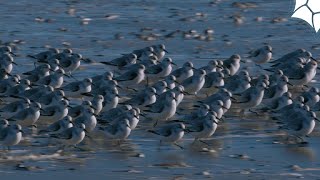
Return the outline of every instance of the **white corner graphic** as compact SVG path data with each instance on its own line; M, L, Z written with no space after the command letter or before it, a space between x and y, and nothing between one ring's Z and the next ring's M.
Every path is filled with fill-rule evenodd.
M313 27L316 32L318 32L320 29L320 0L296 0L295 8L294 13L292 16L293 18L297 18L301 19L305 21Z

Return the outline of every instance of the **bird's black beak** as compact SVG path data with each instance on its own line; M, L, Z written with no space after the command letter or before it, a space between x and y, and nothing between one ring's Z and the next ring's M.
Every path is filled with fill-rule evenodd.
M16 62L12 61L13 64L18 65Z
M92 106L89 107L92 108L94 110L96 110L96 108Z
M165 49L163 49L163 51L169 54L169 52Z
M123 89L121 86L117 85L116 86L117 88L122 89Z
M16 57L18 56L14 53L12 52L11 52L8 53Z

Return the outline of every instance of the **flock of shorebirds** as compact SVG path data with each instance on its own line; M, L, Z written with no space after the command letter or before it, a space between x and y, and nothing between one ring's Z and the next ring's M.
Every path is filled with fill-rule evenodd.
M13 67L15 55L10 46L0 46L0 97L2 105L0 111L0 141L4 147L8 147L19 144L23 137L43 135L50 139L55 139L64 146L74 146L82 142L85 137L96 131L103 132L107 140L114 140L119 143L127 138L139 126L139 122L148 124L148 133L152 133L160 138L160 143L169 143L181 147L177 142L183 138L185 134L190 134L196 140L206 144L205 139L212 136L232 105L245 113L267 113L278 122L281 129L286 131L289 137L294 137L294 143L304 143L304 137L310 134L315 126L316 116L315 112L320 111L319 89L309 85L316 75L317 67L317 62L308 51L301 49L291 52L276 60L272 60L272 46L266 46L251 52L247 59L261 68L260 75L252 78L247 70L240 70L241 63L247 63L236 54L225 60L210 60L206 66L196 69L190 60L178 68L171 58L164 56L168 53L163 43L133 51L111 61L99 62L106 66L106 72L100 75L79 80L72 75L79 68L84 57L70 49L61 50L53 48L28 57L34 61L35 69L21 74L11 74ZM299 89L304 91L294 96L288 90ZM33 134L25 132L30 128L37 128L37 133ZM82 102L72 106L70 102ZM73 82L66 83L66 77Z

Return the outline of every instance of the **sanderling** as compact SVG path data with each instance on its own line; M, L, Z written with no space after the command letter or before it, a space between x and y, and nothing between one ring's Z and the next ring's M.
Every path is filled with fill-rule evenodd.
M265 46L252 52L249 57L250 58L252 59L254 63L259 64L267 63L267 62L271 60L272 56L272 47L270 45L266 45L268 46Z
M85 78L84 80L80 81L72 82L67 85L60 88L60 89L64 91L65 95L65 96L74 98L78 98L82 97L82 94L87 93L89 93L91 91L92 79L90 78Z
M103 64L108 65L111 69L112 70L117 70L133 64L136 64L137 58L137 56L138 55L130 53L132 54L125 55L119 58L113 59L115 60L100 62Z
M288 82L290 84L288 81L288 78L286 76L283 76L278 80L277 84L272 86L265 90L263 100L263 102L267 102L265 103L272 101L277 98L282 96L282 95L288 91L288 85L287 87Z
M221 72L211 72L205 76L205 83L200 91L208 95L210 95L218 91L219 87L225 86L224 85L224 74Z
M118 140L119 142L125 139L129 136L131 132L129 120L128 119L125 119L118 121L114 124L112 124L108 126L105 128L100 128L100 130L102 130L108 139L114 140Z
M90 108L85 109L81 116L74 120L74 123L77 124L81 124L81 123L85 125L88 132L92 132L95 128L97 124L97 122L96 118L94 114L94 110Z
M37 103L38 101L41 105L43 109L44 108L50 106L56 105L63 99L69 100L65 97L65 95L64 91L60 90L55 90L57 91L54 91L50 93L45 95L46 96L41 96L41 97L37 99Z
M69 108L68 112L68 116L71 116L72 118L76 118L80 116L81 116L83 111L88 108L92 108L93 109L92 103L90 101L86 100L84 101L79 105L72 107Z
M293 69L291 69L285 72L284 70L284 73L287 77L288 75L289 81L290 83L297 86L301 86L306 84L308 83L315 77L317 68L317 62L315 61L310 61L310 62L306 64L303 68Z
M190 125L192 125L186 129L188 129L188 130L195 138L194 142L198 140L202 142L203 139L211 137L215 132L217 128L218 124L218 120L216 118L212 113L208 113L207 115L197 119L197 121L192 121ZM203 142L206 144L208 143Z
M223 61L223 67L228 69L230 70L230 74L232 77L235 73L236 74L240 67L240 62L241 58L240 55L236 54L234 55L233 55L229 58L228 59Z
M11 121L22 125L23 126L31 126L35 125L35 124L38 120L40 116L40 112L41 106L40 104L36 102L32 102L29 108L23 109L18 112L14 115L12 117L8 118L8 121Z
M197 92L201 90L201 89L205 83L205 78L206 72L203 70L198 70L196 71L195 71L193 76L190 77L183 81L181 84L184 88L184 91L189 94L197 94Z
M23 133L21 126L17 124L13 124L15 125L11 125L5 128L0 131L0 141L3 145L8 147L8 151L9 150L11 145L12 146L19 144L22 138L22 131Z
M58 70L52 74L47 76L43 77L40 79L35 83L33 84L40 85L49 85L56 89L56 88L60 88L62 85L64 81L63 75L64 76L66 76L64 70L62 69L60 69Z
M313 106L318 102L319 102L320 98L319 93L320 93L318 88L314 87L312 87L308 90L310 91L304 92L300 95L303 97L304 97L304 102L308 105L312 107Z
M167 86L169 89L173 89L176 85L176 82L178 85L178 82L176 81L176 77L172 75L169 75L165 77L164 81L166 81L167 85Z
M119 76L114 78L116 80L120 83L121 86L130 87L131 87L138 84L144 80L145 79L145 75L144 70L145 72L145 66L143 65L138 65L138 67L132 69Z
M171 92L166 95L165 99L163 99L159 100L152 104L147 106L149 109L143 111L146 113L146 117L156 121L155 125L156 125L158 121L166 121L174 115L176 111L176 103L175 94L172 92Z
M172 143L182 149L183 149L183 147L177 144L177 141L181 140L183 137L186 130L185 125L182 123L172 123L160 127L154 130L150 130L148 131L159 136L160 138L160 145L163 143Z
M28 55L28 57L30 57L34 59L40 60L41 61L45 61L52 56L59 53L59 50L55 48L49 48L47 51L41 52L37 54L33 55Z
M121 106L118 107L114 108L113 108L107 111L102 112L99 116L99 122L100 120L100 119L105 120L109 120L114 119L121 115L122 114L123 114L127 111L128 111L133 108L132 107L131 105L125 105Z
M40 111L40 115L39 120L43 121L47 121L51 122L59 120L66 116L68 113L68 108L69 104L68 101L64 100L60 100L56 105L48 106L44 108Z
M91 103L92 103L92 107L94 110L94 114L98 115L102 109L103 107L104 97L101 95L95 95L92 100Z
M60 60L59 63L59 67L65 71L65 73L70 74L77 69L78 69L81 63L81 59L82 61L83 59L81 54L71 54L71 56L69 56L66 58Z
M261 83L260 83L255 86L251 87L242 93L238 95L235 95L233 96L235 100L234 102L239 105L240 108L245 110L248 109L258 106L262 101L264 94L264 92L266 88L266 84L263 82Z
M160 60L164 57L167 52L168 54L168 51L166 49L164 44L158 44L160 45L156 45L152 46L154 50L154 54L156 55L159 60Z
M218 61L214 60L212 60L207 63L209 64L198 69L202 69L205 70L207 74L212 72L216 72L219 65L218 66Z
M28 108L31 103L29 99L25 98L24 99L17 101L11 103L6 105L0 109L0 116L3 118L9 118L15 115L15 114L23 109L24 109Z
M171 73L172 69L172 65L176 65L172 62L172 59L170 58L165 58L160 64L154 65L146 68L145 72L147 80L148 81L153 82L159 79L163 78L167 76Z
M193 76L193 71L195 68L193 67L193 63L189 61L185 63L184 63L182 67L175 70L171 72L171 75L174 75L176 78L177 82L181 83L181 82L190 77Z
M167 91L168 87L167 88L167 83L164 81L159 81L152 86L154 88L155 88L157 95L160 95Z
M74 126L67 129L59 133L51 134L50 137L55 138L61 143L65 146L69 146L70 145L74 146L80 143L85 137L86 126L83 124L75 124Z
M144 90L138 93L130 99L120 104L129 104L133 106L143 107L151 104L155 103L157 98L156 97L156 89L152 87L149 87Z
M72 118L69 116L65 116L65 117L59 120L54 122L44 129L39 131L39 134L48 133L48 134L55 133L53 134L57 133L60 133L64 131L69 128L73 127L73 125Z

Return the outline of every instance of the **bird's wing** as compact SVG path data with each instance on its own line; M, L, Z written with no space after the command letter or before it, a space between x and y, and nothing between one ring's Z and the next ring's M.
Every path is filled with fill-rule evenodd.
M9 127L6 128L0 131L0 140L4 140L6 137L8 133L9 129Z
M210 76L205 76L205 83L203 87L204 88L210 88L212 86L213 80Z
M247 92L244 93L240 95L236 95L234 96L236 100L236 103L246 103L250 101L251 99L250 93L245 93Z
M61 121L57 121L55 122L49 126L47 126L49 127L44 130L46 132L52 132L56 131L60 129L60 125L59 122Z
M50 106L52 107L48 107L43 110L40 111L42 117L43 116L52 116L56 113L56 109L58 109L54 106Z
M67 59L68 60L61 61L59 62L60 66L65 67L69 67L70 66L72 62L71 61Z
M151 108L149 110L145 110L146 112L159 113L163 111L164 107L163 103L161 101L160 103L158 102L155 103L148 106L146 106Z
M80 90L80 88L79 84L72 83L70 84L65 86L61 88L62 90L66 91L70 91L75 92Z
M127 72L122 75L119 75L121 76L115 78L115 80L120 81L126 81L135 79L137 76L138 75L137 72L132 71L128 71L130 72Z
M177 78L178 78L182 75L181 70L182 72L182 68L178 68L180 69L177 69L170 74L174 76Z
M290 122L287 122L284 127L290 129L297 131L301 130L303 127L303 120L302 120L299 118L295 119L290 120Z
M260 49L253 51L250 53L250 57L255 57L259 56L260 52L261 53Z
M163 127L159 129L153 130L149 130L149 132L150 132L157 135L162 136L163 136L167 137L171 135L172 133L171 128L170 130L169 126L164 126L166 127Z
M25 110L20 111L12 117L7 120L11 121L15 121L24 120L26 116L27 117L28 116L28 112L27 109L23 109Z
M190 128L188 129L192 132L199 132L203 131L204 127L202 122L193 122Z
M49 85L50 84L52 80L51 80L50 76L47 76L45 77L41 79L40 78L39 84Z
M264 95L264 99L270 98L274 97L274 96L276 93L276 88L278 87L275 86L273 86L265 90Z
M77 106L71 109L69 109L68 114L69 115L72 117L79 116L81 113L81 107L79 106Z
M140 94L136 96L131 99L127 100L129 101L124 102L124 104L137 105L142 105L144 103L144 99Z
M191 77L187 78L187 79L183 81L181 85L184 87L186 87L186 85L188 85L192 83L192 77Z
M50 136L54 138L63 139L67 140L72 138L72 134L73 128L69 128L64 131L60 133L56 134L51 134Z
M292 73L288 76L289 80L298 80L303 79L306 75L307 74L300 72L302 71L297 71L296 73Z
M163 70L161 66L155 65L153 66L152 66L148 68L147 68L145 72L147 73L145 74L157 74L161 72Z

